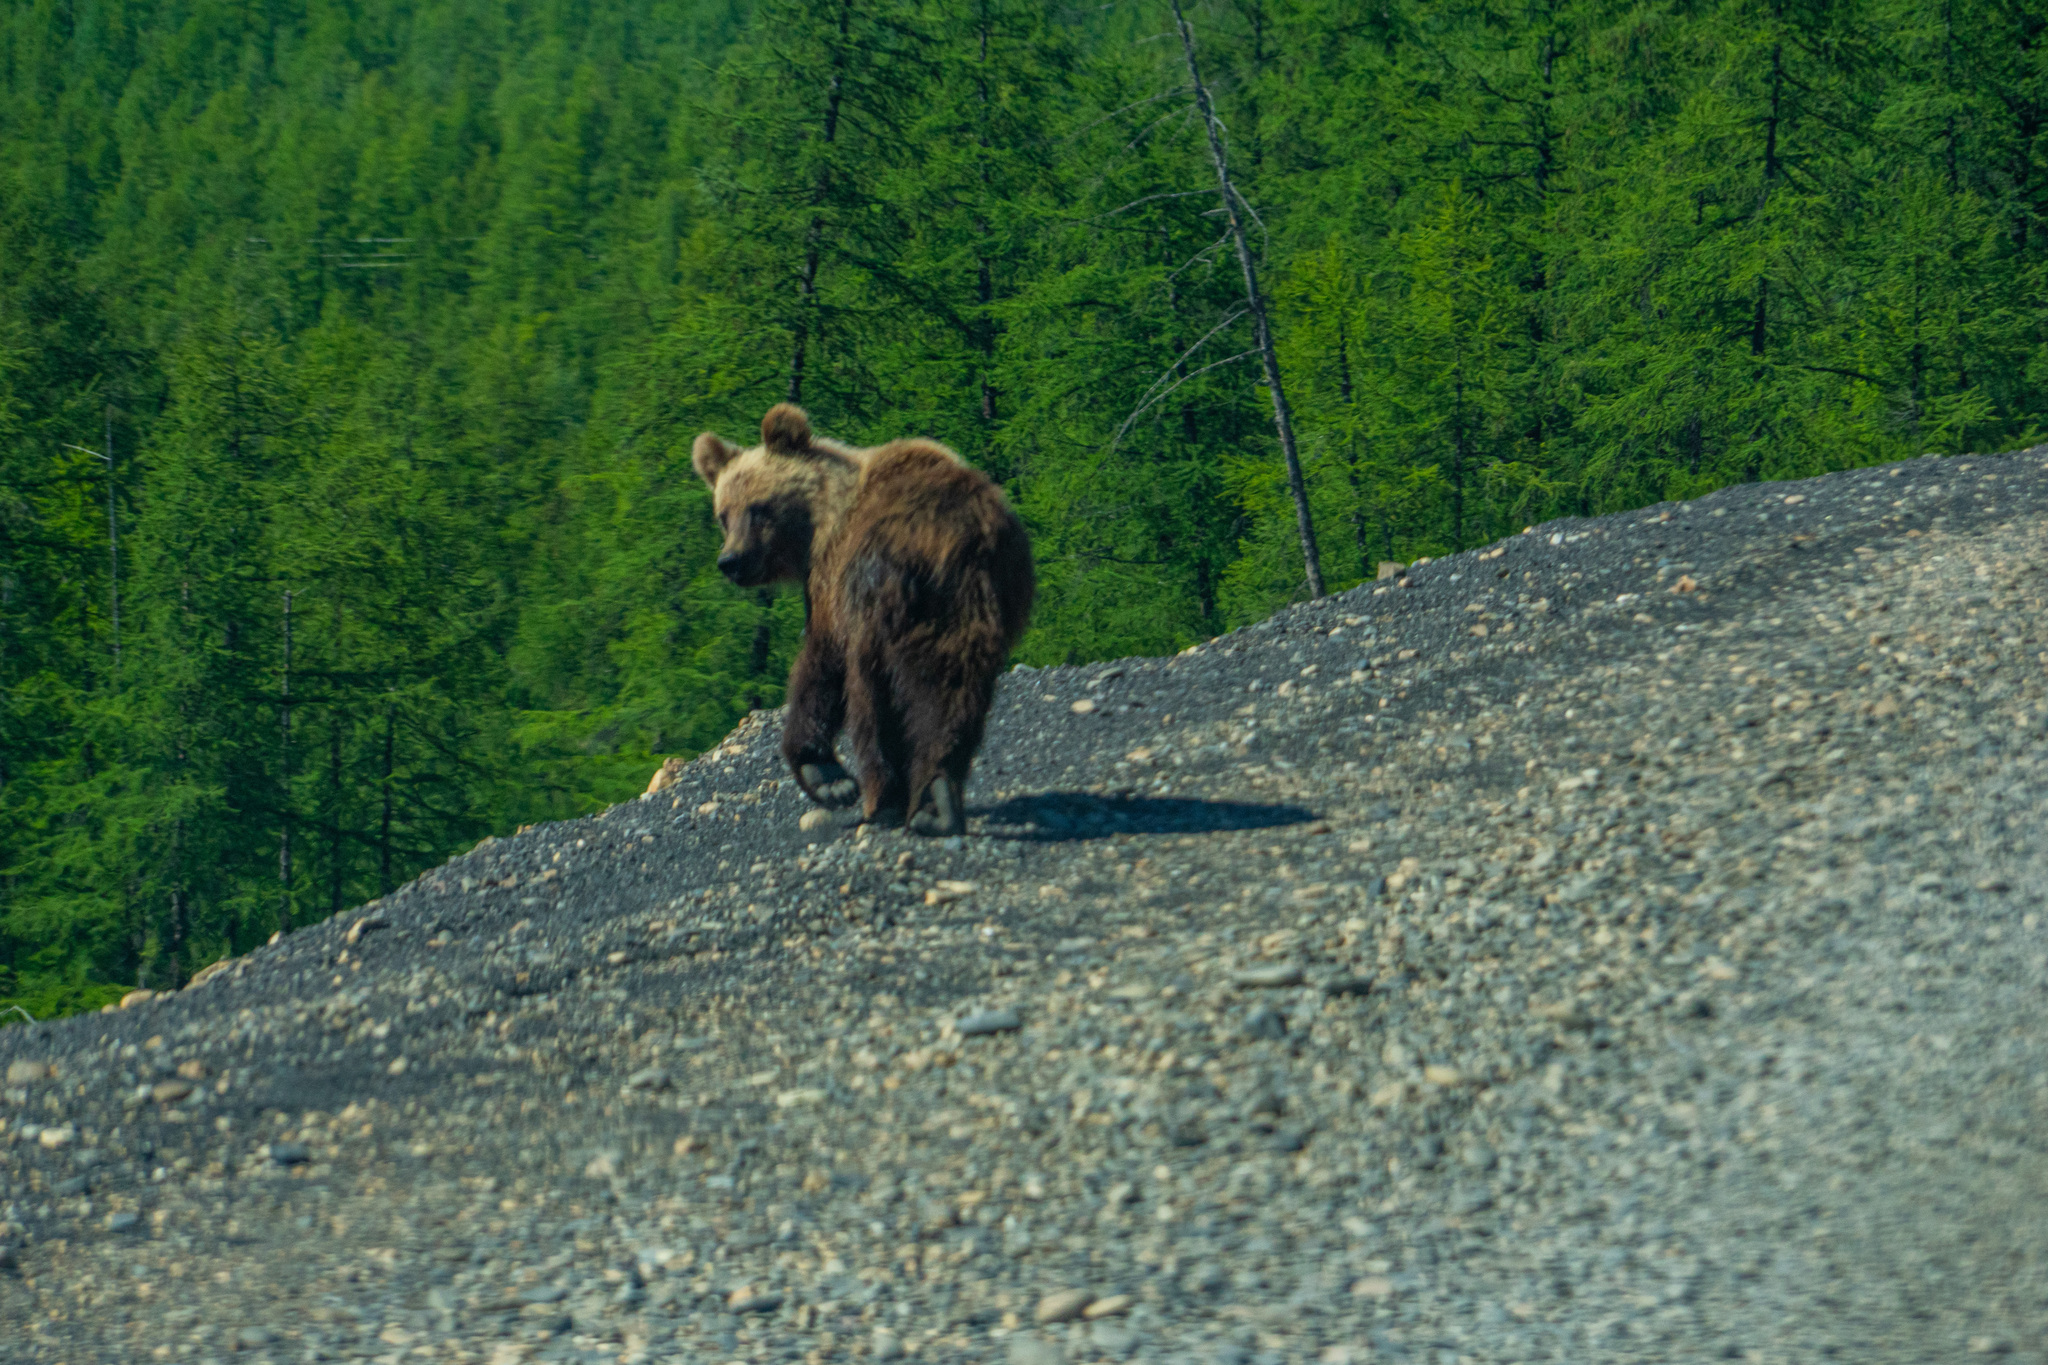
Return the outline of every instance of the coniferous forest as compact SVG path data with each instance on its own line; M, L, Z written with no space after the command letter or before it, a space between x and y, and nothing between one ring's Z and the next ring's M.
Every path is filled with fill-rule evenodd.
M2017 0L1187 0L1186 21L1215 123L1204 118L1168 0L1063 7L1019 0L19 0L0 21L0 995L41 1017L154 985L385 891L487 833L599 808L636 792L661 756L707 747L752 706L773 706L802 621L798 595L733 590L714 572L715 532L687 450L703 427L749 441L766 406L793 397L843 440L930 434L1001 479L1035 535L1042 595L1022 657L1037 664L1179 649L1305 594L1304 545L1231 219L1255 264L1328 589L1541 521L1924 453L2007 448L2039 437L2048 367L2048 8ZM1214 127L1237 192L1226 214L1207 134Z

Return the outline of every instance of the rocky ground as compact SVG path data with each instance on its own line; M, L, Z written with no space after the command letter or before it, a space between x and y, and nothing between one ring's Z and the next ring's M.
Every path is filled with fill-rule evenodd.
M1340 1362L2048 1359L2048 1054L2042 815L2048 744L2047 447L1749 487L1603 520L1561 522L1281 616L1173 659L1012 673L1001 690L966 839L934 842L833 822L807 830L763 715L653 798L489 842L363 910L290 936L181 993L108 1014L0 1031L0 1358L24 1361L1002 1361Z

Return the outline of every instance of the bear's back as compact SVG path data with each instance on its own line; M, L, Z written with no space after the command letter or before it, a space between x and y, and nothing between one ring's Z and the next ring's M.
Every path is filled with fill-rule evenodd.
M849 535L883 539L908 549L921 544L930 558L941 558L966 541L992 541L1016 521L997 485L937 442L907 438L865 451L848 526Z
M863 453L861 475L844 528L826 569L845 619L868 617L878 604L877 593L896 600L914 616L951 616L955 610L987 619L1010 641L1023 631L1035 588L1027 535L996 484L939 443L908 438L873 448Z

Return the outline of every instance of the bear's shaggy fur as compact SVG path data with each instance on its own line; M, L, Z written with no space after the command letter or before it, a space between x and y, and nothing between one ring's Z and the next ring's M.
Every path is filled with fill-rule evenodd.
M1027 622L1036 588L1028 537L997 486L938 443L911 438L860 451L815 437L802 409L781 403L763 417L761 445L744 451L708 431L696 439L692 466L714 491L714 510L725 536L717 565L742 587L789 579L805 584L806 629L789 681L783 754L804 791L822 806L849 806L858 794L866 820L902 819L921 833L950 834L965 831L964 783L984 729L995 683ZM857 784L836 761L835 740L846 729L859 773Z

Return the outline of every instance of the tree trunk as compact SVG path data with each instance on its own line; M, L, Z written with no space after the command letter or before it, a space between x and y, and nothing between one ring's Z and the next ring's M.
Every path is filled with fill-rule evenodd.
M391 835L394 815L394 799L393 786L395 747L395 709L387 705L383 753L381 826L380 824L380 896L387 895L394 889Z
M283 597L283 664L281 682L280 730L281 736L281 784L279 866L280 890L278 921L279 929L289 929L291 924L292 846L290 778L291 774L291 705L290 696L292 633L292 591L286 590Z
M112 691L119 692L121 657L117 497L116 473L111 428L113 409L109 403L105 408L104 448L108 485L107 497L108 503L110 584L110 620L112 655Z
M820 169L813 195L813 215L806 234L805 255L799 278L800 312L795 329L787 402L801 403L809 340L815 328L815 298L824 226L822 210L831 190L829 163ZM846 45L849 37L852 0L843 0L840 11L839 42L834 51L831 76L828 85L822 140L828 147L834 144L843 92Z
M1463 406L1464 381L1462 377L1456 380L1453 428L1453 453L1451 487L1452 535L1453 551L1463 550L1464 480L1467 461L1466 424Z
M1541 97L1535 111L1536 127L1534 136L1536 163L1533 178L1539 205L1545 201L1555 169L1556 152L1551 117L1555 92L1554 68L1559 46L1554 32L1546 32L1539 43L1538 66L1542 81ZM1542 299L1548 289L1548 257L1539 246L1531 262L1530 290L1537 298L1529 313L1530 342L1538 349L1531 359L1540 375L1543 364L1541 349L1546 340L1546 309ZM1541 458L1546 427L1544 405L1540 392L1531 405L1535 408L1527 436L1533 457ZM1539 207L1539 216L1547 212Z
M1364 493L1359 466L1356 431L1346 437L1346 457L1348 480L1352 496L1350 518L1358 558L1360 578L1369 581L1375 576L1364 512ZM1338 372L1341 402L1355 423L1353 388L1348 356L1348 335L1341 311L1338 316Z
M1256 339L1272 400L1276 430L1282 447L1304 560L1305 575L1311 598L1321 598L1325 591L1308 498L1281 373L1256 268L1242 220L1241 199L1230 178L1227 160L1209 93L1201 78L1193 36L1180 0L1171 0L1197 105L1204 124L1221 203L1236 250L1245 284L1247 308L1254 322Z
M1759 200L1759 211L1766 204L1778 173L1778 149L1777 145L1783 82L1782 45L1774 45L1772 52L1772 76L1769 114L1765 126L1765 148L1763 182ZM1766 350L1768 276L1759 274L1753 312L1751 343L1752 356L1762 356Z
M748 673L749 679L757 679L767 673L772 643L772 592L763 588L757 595L757 604L760 610L751 644ZM748 698L749 710L760 710L764 705L764 697L757 691L751 691Z
M992 428L996 418L996 391L992 383L995 345L995 326L989 311L994 297L993 272L988 250L989 221L978 214L974 223L978 244L976 294L980 309L976 322L976 339L981 355L980 398L981 417L986 427ZM977 142L980 153L979 172L984 206L988 203L991 181L989 159L991 140L988 125L991 98L987 68L989 49L990 25L987 0L983 0L979 10L977 88L981 125L977 131Z
M342 849L343 845L342 804L343 794L343 771L340 717L336 715L330 718L330 840L329 863L330 914L338 914L342 908L344 881Z
M1945 83L1945 94L1952 94L1956 86L1954 43L1954 6L1952 2L1943 6L1943 56ZM1957 128L1955 115L1951 111L1945 119L1944 150L1949 194L1954 195L1959 192L1959 165L1957 149Z
M181 987L186 975L183 968L182 955L187 934L187 919L186 894L183 887L172 889L168 952L169 964L166 983L167 987Z

